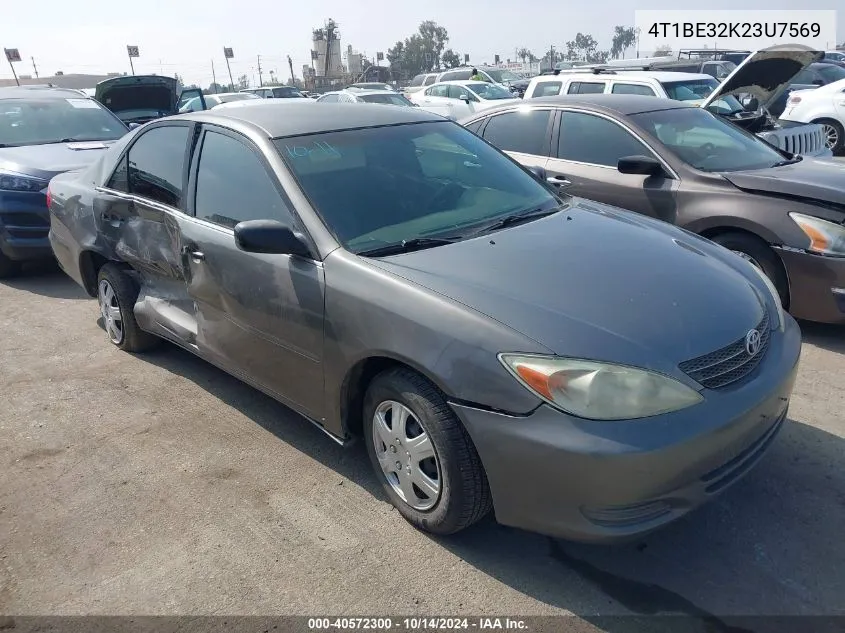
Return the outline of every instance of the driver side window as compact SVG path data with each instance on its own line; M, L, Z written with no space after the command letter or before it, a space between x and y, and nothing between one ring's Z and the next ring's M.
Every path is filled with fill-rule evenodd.
M652 156L652 152L640 141L620 125L608 119L594 115L578 112L562 112L561 125L557 153L557 157L564 160L616 168L620 158L636 155Z

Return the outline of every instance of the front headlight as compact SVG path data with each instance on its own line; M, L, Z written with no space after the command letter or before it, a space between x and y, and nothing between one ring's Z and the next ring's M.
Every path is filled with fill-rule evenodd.
M775 304L776 312L776 329L783 330L784 326L784 311L780 295L774 284L764 271L747 260L744 260L763 281L767 287L770 295Z
M667 376L639 368L586 360L537 355L499 354L499 359L512 375L524 386L550 404L563 411L582 418L597 420L627 420L648 417L680 410L703 401L703 396L693 389Z
M43 180L23 175L13 172L4 170L0 170L0 190L12 191L35 192L40 191L46 187L48 183Z
M797 213L789 213L791 218L810 240L810 245L807 250L818 254L836 256L845 256L845 227L836 223Z

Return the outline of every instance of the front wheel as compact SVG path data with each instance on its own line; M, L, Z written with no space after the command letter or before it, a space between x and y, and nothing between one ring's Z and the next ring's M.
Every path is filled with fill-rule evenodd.
M711 240L741 256L754 266L763 271L772 282L777 290L783 306L788 306L789 296L789 290L787 278L778 257L768 244L761 239L753 235L737 232L732 232L717 235Z
M364 435L370 460L391 502L410 523L422 530L441 535L452 534L472 525L487 514L492 506L488 483L479 457L466 431L437 388L416 372L403 368L386 371L375 378L367 391L364 404Z

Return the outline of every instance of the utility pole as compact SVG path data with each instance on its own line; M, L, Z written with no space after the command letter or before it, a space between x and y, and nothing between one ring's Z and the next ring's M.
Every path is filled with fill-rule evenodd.
M260 60L260 55L258 55L257 58L257 68L259 79L259 87L263 87L263 82L261 65Z
M36 78L39 78L39 76L35 60L34 61L34 57L31 57L32 64L33 66L34 74Z
M216 76L213 58L211 60L212 75L213 77L213 83L214 93L217 94L217 87Z
M295 85L295 78L293 69L292 60L291 56L288 53L287 58L288 64L290 69L292 86L294 83Z

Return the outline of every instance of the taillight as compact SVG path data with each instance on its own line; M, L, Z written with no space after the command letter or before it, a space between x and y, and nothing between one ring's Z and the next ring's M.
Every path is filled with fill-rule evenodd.
M799 96L791 96L788 100L790 104L797 104L801 102L801 97Z
M49 186L48 187L46 193L46 202L48 209L50 208L51 204L51 192Z

